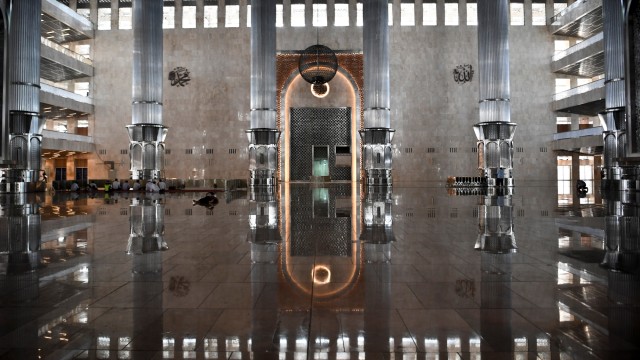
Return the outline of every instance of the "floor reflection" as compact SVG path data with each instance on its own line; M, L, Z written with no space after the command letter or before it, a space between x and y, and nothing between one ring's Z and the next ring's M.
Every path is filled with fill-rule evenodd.
M336 183L324 185L288 184L272 191L257 189L219 194L220 203L211 208L191 206L203 193L176 193L148 195L142 193L92 194L57 193L53 196L3 196L0 201L0 358L170 359L271 358L292 359L411 358L486 359L492 358L529 359L611 359L636 358L640 341L638 250L639 224L638 198L617 194L605 195L600 210L557 208L556 184L489 191L466 189L449 193L441 187L395 188L391 191L367 191L356 184Z

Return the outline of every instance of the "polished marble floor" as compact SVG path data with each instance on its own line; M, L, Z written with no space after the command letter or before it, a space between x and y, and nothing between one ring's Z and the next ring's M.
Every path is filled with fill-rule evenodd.
M289 184L272 193L244 191L218 193L219 203L209 207L192 204L204 193L134 194L41 194L37 196L5 196L0 203L0 359L581 359L640 359L640 277L638 269L638 209L633 200L615 195L598 204L559 207L556 184L526 184L513 189L513 194L447 190L441 184L394 187L392 192L363 192L358 186L347 183L326 185Z

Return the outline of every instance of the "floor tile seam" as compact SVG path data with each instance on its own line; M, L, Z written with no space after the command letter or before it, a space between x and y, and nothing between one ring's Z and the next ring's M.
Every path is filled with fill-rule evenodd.
M198 309L212 309L210 308L201 307L205 302L212 294L215 290L219 288L221 283L216 283L217 285L211 289L211 290L195 308Z
M106 297L111 295L115 292L126 286L130 281L127 281L122 284L118 286L111 291L104 295L99 299L95 299L89 303L89 306L92 306L102 299L106 298ZM103 308L104 307L98 306L96 307L101 308Z
M401 313L400 309L394 309L395 313L399 317L401 321L405 331L411 335L411 338L415 349L418 349L418 342L417 342L415 334L412 333L411 329L410 329Z
M413 288L408 284L407 283L407 287L411 292L412 294L415 298L420 304L423 309L427 309L427 308L420 298L415 292ZM419 283L414 283L418 286L419 286ZM396 307L396 311L398 310ZM399 312L398 315L400 315Z

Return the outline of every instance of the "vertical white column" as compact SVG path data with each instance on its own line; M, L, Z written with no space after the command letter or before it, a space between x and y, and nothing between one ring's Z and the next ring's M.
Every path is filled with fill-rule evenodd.
M624 28L624 7L620 1L603 1L602 14L604 25L603 31L605 86L605 110L599 114L604 129L603 134L604 145L603 150L603 162L604 188L618 188L623 175L623 170L620 166L618 159L625 157L627 132L625 120L626 116L625 64L624 57L625 51Z
M22 192L36 190L40 172L41 143L42 139L41 133L44 123L40 116L40 54L41 0L22 0L13 2L7 13L8 32L5 57L7 62L6 85L6 109L2 135L3 153L3 178L4 184L0 192Z
M163 126L162 113L163 55L163 32L162 28L163 12L163 0L133 0L132 6L133 34L134 38L133 51L132 90L132 125L127 127L130 138L131 177L135 180L140 179L148 180L163 177L164 159L164 144L167 128Z
M250 96L251 109L250 118L250 129L246 131L249 142L249 160L250 184L256 186L270 186L275 185L277 168L277 155L279 132L276 127L276 29L275 25L276 11L276 0L253 1L251 9L251 73Z
M368 185L377 186L392 186L392 154L391 143L394 132L390 127L390 90L389 67L389 43L388 4L387 0L371 0L366 3L363 9L363 42L364 64L364 129L360 133L363 143L364 182Z
M513 136L515 132L516 125L510 121L509 49L508 39L509 27L509 0L478 0L478 44L479 104L479 121L474 127L477 139L478 154L480 175L486 177L488 186L513 186Z

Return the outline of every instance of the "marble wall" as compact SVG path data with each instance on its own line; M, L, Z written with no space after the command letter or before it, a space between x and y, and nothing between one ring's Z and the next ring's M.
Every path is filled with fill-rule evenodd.
M472 127L478 120L478 75L469 83L461 84L454 82L453 71L457 65L470 64L477 69L477 34L474 26L396 27L390 27L390 59L392 128L396 128L393 177L396 183L423 181L443 181L449 176L476 176L477 154L472 151L476 142ZM247 140L244 132L249 128L250 54L250 29L244 28L168 29L164 31L164 124L169 127L166 143L166 176L170 178L248 178ZM550 105L555 79L549 67L554 41L545 26L511 26L510 31L512 121L518 124L514 144L515 149L514 168L516 181L554 180L556 176L555 156L549 147L556 123ZM125 128L131 121L132 32L128 30L97 31L92 52L95 70L92 93L95 101L94 130L96 149L91 179L110 176L105 161L115 161L115 177L127 177L129 168L129 141ZM278 28L277 49L282 52L303 49L318 41L336 50L362 51L362 27L307 28ZM190 72L191 81L185 86L172 86L167 74L176 67L186 67ZM288 89L287 97L308 97L309 88L300 86Z

